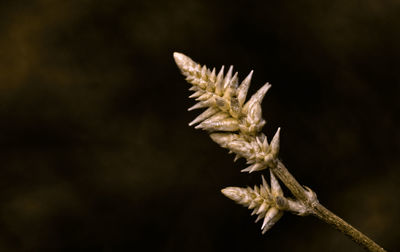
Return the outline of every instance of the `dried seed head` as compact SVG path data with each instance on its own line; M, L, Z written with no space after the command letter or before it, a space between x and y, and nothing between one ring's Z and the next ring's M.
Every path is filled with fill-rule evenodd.
M192 85L189 90L195 92L189 97L196 99L197 103L187 110L205 108L206 110L189 123L189 127L197 124L196 129L207 130L210 134L211 139L224 148L235 154L235 161L241 157L245 158L249 166L241 171L250 173L275 167L277 163L280 145L280 127L276 132L270 143L261 131L266 122L262 117L262 100L271 86L268 82L264 85L246 102L246 98L252 77L253 71L239 85L238 72L233 75L233 65L224 76L224 65L216 75L216 69L209 70L205 65L202 66L183 54L179 53L174 53L175 62L188 82ZM282 216L284 211L290 211L299 215L306 215L311 212L302 202L285 197L277 179L271 169L270 170L270 185L262 175L262 185L251 188L228 187L221 190L224 195L238 203L253 210L251 215L257 215L256 221L263 220L261 228L263 234L271 228ZM317 202L316 195L307 187L305 193L311 202Z
M235 187L228 187L221 190L221 191L225 196L246 207L253 210L251 215L258 215L256 221L257 222L262 219L264 219L261 229L263 234L273 226L283 215L283 211L278 205L277 199L274 195L278 183L272 173L271 178L271 189L269 186L264 177L262 175L262 185L258 186L254 186L254 189L249 187L245 188ZM286 202L287 200L281 195L280 197Z
M212 71L204 65L202 66L183 54L175 52L174 58L177 65L188 82L196 88L190 89L196 92L189 98L194 98L199 102L190 108L192 110L202 108L215 108L221 111L229 113L230 117L239 120L238 125L233 126L232 121L227 126L207 129L210 131L216 130L220 131L226 128L230 131L240 131L245 134L257 135L261 130L265 122L262 118L261 102L265 94L271 86L267 83L262 87L252 96L248 102L244 105L253 72L252 70L239 86L238 74L237 72L232 76L234 70L232 65L224 77L224 66L216 76L215 67ZM207 117L216 114L208 112L203 114L195 119L190 125L200 123L209 118ZM245 118L244 120L239 118Z

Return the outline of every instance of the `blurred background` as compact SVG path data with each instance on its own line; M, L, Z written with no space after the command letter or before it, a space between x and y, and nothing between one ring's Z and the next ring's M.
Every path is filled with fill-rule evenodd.
M263 131L271 138L277 127L281 127L281 158L297 179L317 192L320 202L390 251L400 250L399 212L400 172L400 105L400 2L395 0L215 1L190 0L152 1L102 0L66 1L35 0L31 1L1 1L0 7L0 251L364 251L348 238L313 217L302 218L287 214L264 236L248 210L225 198L220 192L223 187L255 185L261 182L260 173L248 175L238 172L245 167L244 160L233 163L233 156L212 142L206 134L187 125L200 111L186 111L194 102L189 99L189 87L173 61L172 52L179 51L210 67L233 64L241 80L253 69L252 93L268 81L273 85L263 103L263 116L268 121Z

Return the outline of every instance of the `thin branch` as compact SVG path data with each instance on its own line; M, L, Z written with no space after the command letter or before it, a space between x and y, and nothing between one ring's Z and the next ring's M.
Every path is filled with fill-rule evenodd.
M372 252L381 252L385 251L385 250L368 237L355 228L320 204L317 198L315 193L308 188L304 189L291 174L286 168L284 164L279 160L277 164L274 168L271 168L273 171L287 187L295 197L308 207L308 211L313 215L332 226L349 237L354 241L360 245L365 249Z

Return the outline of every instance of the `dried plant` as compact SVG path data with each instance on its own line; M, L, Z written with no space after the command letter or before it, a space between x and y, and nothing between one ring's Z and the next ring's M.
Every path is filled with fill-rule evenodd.
M217 74L215 68L210 71L206 66L202 66L183 54L175 52L174 58L177 65L188 82L193 85L188 89L195 92L189 98L195 98L198 102L188 110L203 108L207 109L192 121L189 126L196 125L195 129L202 129L208 132L212 140L235 155L235 161L240 158L245 158L249 166L241 172L252 172L264 170L269 168L271 188L262 175L262 185L251 188L228 187L221 190L224 195L240 204L253 210L252 215L258 214L256 222L263 219L262 230L263 234L273 226L282 216L285 210L301 216L313 215L324 221L345 234L367 250L372 251L386 251L372 240L320 204L315 193L310 188L301 186L278 158L280 137L280 127L276 132L270 143L261 131L266 122L262 117L261 103L266 93L272 86L268 83L264 84L246 103L246 98L252 77L253 71L239 84L238 73L233 74L233 65L224 75L224 65ZM277 179L276 175L290 191L294 198L285 197Z

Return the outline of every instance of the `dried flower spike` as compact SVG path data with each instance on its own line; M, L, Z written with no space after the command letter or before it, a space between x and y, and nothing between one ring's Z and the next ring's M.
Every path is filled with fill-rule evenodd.
M262 178L262 185L258 186L254 186L254 189L249 187L245 188L235 187L228 187L221 190L224 195L249 209L253 209L252 215L257 214L258 216L256 222L264 218L261 228L263 234L271 228L282 216L285 211L290 211L299 215L306 215L307 208L299 202L284 197L283 192L277 180L272 172L270 172L271 182L271 187L269 186L263 175Z
M279 149L279 137L280 129L278 129L270 144L269 144L265 135L260 132L266 121L262 117L261 103L267 91L270 89L271 85L267 83L262 87L245 103L253 72L252 70L239 86L238 73L233 74L233 65L229 69L225 76L224 73L224 65L216 76L215 68L212 70L195 62L188 57L180 53L173 53L176 63L188 82L193 85L190 90L195 92L189 98L195 98L198 102L188 110L203 108L207 109L188 124L189 126L198 125L194 128L210 131L210 137L218 144L236 154L235 160L241 157L245 158L250 166L242 170L242 172L251 172L263 170L270 166L276 165Z
M233 74L233 65L224 76L224 67L222 67L217 76L215 69L211 70L195 62L183 54L179 53L174 53L175 60L183 75L185 75L187 81L193 85L190 90L195 92L189 98L195 98L198 102L188 110L203 108L208 108L188 125L200 124L195 128L200 128L211 132L216 131L239 131L246 134L258 134L266 122L262 118L261 103L264 96L271 86L268 82L254 94L246 104L245 101L253 72L252 70L239 86L238 73Z
M174 53L175 61L188 82L193 85L188 89L194 92L190 97L196 99L197 103L188 110L203 108L207 109L188 124L209 132L211 139L224 148L228 148L230 153L235 153L235 161L239 158L244 157L250 165L241 172L249 172L260 171L270 167L271 188L262 176L263 184L259 187L249 188L230 187L223 189L222 193L226 196L250 209L254 209L252 214L258 214L257 221L263 218L262 230L263 234L276 223L285 211L289 211L298 215L306 215L310 214L315 216L344 233L364 248L370 251L386 251L369 238L320 204L315 193L310 188L300 185L278 158L280 143L280 127L276 132L270 143L261 131L266 122L262 117L261 103L266 93L271 87L268 82L263 86L246 102L246 98L253 73L253 71L239 84L238 73L233 74L233 65L224 76L224 65L217 75L215 68L211 70L195 62L188 57L180 53ZM295 199L285 198L275 174L292 193Z

